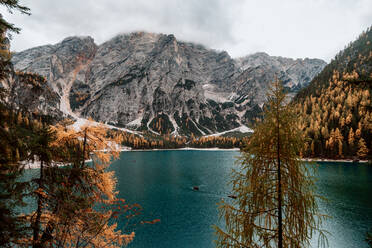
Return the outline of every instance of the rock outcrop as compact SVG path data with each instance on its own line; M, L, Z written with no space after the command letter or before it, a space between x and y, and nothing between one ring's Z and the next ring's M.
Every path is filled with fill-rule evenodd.
M60 110L60 99L58 94L50 88L48 87L47 82L44 77L34 73L16 71L13 65L10 61L9 42L8 38L2 33L0 39L1 40L0 45L1 54L0 59L0 87L1 101L8 104L13 108L22 111L26 110L30 113L39 116L46 116L51 117L54 121L59 120L63 113Z

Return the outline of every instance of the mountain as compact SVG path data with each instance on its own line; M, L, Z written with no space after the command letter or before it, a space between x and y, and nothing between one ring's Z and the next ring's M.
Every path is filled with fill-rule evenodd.
M299 124L308 138L306 144L306 156L334 158L358 158L360 159L371 158L372 149L372 139L371 135L372 131L372 109L371 105L372 83L372 29L370 28L359 36L357 40L349 44L344 50L340 51L332 61L312 81L307 87L303 88L293 100L301 116Z
M100 45L96 45L91 37L70 37L55 45L49 45L33 48L14 54L12 61L17 70L39 74L45 77L50 88L60 96L60 110L72 116L91 117L95 120L122 127L140 130L147 130L157 134L170 133L184 135L203 135L221 132L249 124L261 110L268 86L276 76L285 80L286 86L293 92L307 84L326 65L324 61L313 59L295 60L269 56L265 54L255 54L234 60L225 52L208 49L201 45L179 41L172 35L135 32L135 33L119 35Z

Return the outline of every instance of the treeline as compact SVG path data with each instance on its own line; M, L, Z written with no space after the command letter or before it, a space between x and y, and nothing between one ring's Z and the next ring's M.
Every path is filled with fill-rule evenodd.
M232 137L212 136L196 137L192 134L191 137L183 136L176 136L168 134L159 136L160 135L154 135L146 132L142 135L135 134L123 132L122 135L123 140L121 145L137 149L175 149L188 147L195 148L242 148L248 139L248 137ZM112 131L114 133L118 131Z
M144 135L140 135L123 132L123 138L122 145L136 149L175 149L185 147L185 144L188 138L179 136L174 136L169 134L160 136L149 133L144 132Z
M196 138L192 137L189 144L190 147L199 148L208 148L212 147L223 148L243 148L247 142L248 138L249 137L240 137L242 138L234 137L233 137L211 136L208 136L204 137Z

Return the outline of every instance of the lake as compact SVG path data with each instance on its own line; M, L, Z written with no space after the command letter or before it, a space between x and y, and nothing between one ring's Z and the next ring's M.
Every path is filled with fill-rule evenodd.
M235 151L173 151L149 151L123 152L119 160L115 161L110 168L115 171L118 182L119 197L125 198L128 202L140 204L143 208L142 218L146 220L158 219L162 222L152 225L139 225L136 229L136 238L129 248L156 247L162 248L173 247L181 248L186 247L215 247L213 240L215 239L213 225L219 223L217 205L221 198L226 198L230 191L228 184L230 172L239 153ZM321 212L331 216L324 226L332 235L328 237L329 247L344 248L358 248L369 247L364 240L366 231L372 227L372 167L367 165L331 162L333 163L320 163L317 184L319 194L328 198L328 202L320 204ZM316 248L317 236L311 241ZM193 186L199 186L200 191L193 191Z
M134 240L128 247L133 248L211 248L216 246L212 241L216 239L212 225L219 224L223 227L223 223L219 223L217 204L222 198L226 199L230 192L229 181L229 175L239 152L235 151L168 150L170 151L144 151L122 152L119 160L114 161L109 170L115 171L118 181L117 188L120 198L124 198L127 202L140 204L143 208L143 213L138 221L160 219L160 223L136 226L136 236ZM372 166L360 164L328 162L330 163L319 163L317 187L319 194L326 197L329 201L320 203L321 212L333 217L324 224L324 228L332 234L328 236L330 248L368 248L368 244L364 241L366 232L372 227ZM37 170L27 170L25 177L32 177L37 174ZM123 227L124 223L119 223L118 227L128 232L128 228ZM312 241L313 247L317 247L317 236ZM198 186L200 191L194 191L192 186Z

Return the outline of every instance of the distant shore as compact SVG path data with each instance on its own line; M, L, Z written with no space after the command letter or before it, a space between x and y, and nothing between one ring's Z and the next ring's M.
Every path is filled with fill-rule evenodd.
M132 149L128 147L122 149L119 151L126 152L131 152L131 151L135 152L139 152L150 151L148 152L155 151L204 151L240 151L240 148L216 148L218 147L210 148L195 148L187 147L183 148L163 149ZM302 161L315 162L339 162L350 163L354 163L354 159L336 159L316 158L303 158ZM356 162L361 163L368 163L368 160L359 160Z
M333 159L317 158L304 158L301 160L311 162L339 162L350 163L354 163L354 161L355 160L349 159ZM368 160L359 160L355 161L355 162L360 163L368 163Z
M240 151L240 149L238 148L216 148L218 147L210 148L195 148L187 147L183 148L163 149L132 149L129 147L124 147L120 149L120 152L146 152L167 151ZM336 159L314 158L303 158L302 161L313 162L335 162L350 163L354 163L354 160L350 159ZM35 161L33 162L23 162L23 165L24 163L26 169L33 169L40 168L40 163L39 161ZM368 163L368 160L358 160L357 163ZM86 162L90 162L93 160L89 159L91 160L86 160ZM63 166L63 164L58 164L58 166Z
M216 148L218 147L212 148L196 148L187 147L183 148L178 148L160 149L136 149L124 148L120 150L124 152L133 151L240 151L240 149L238 148Z

